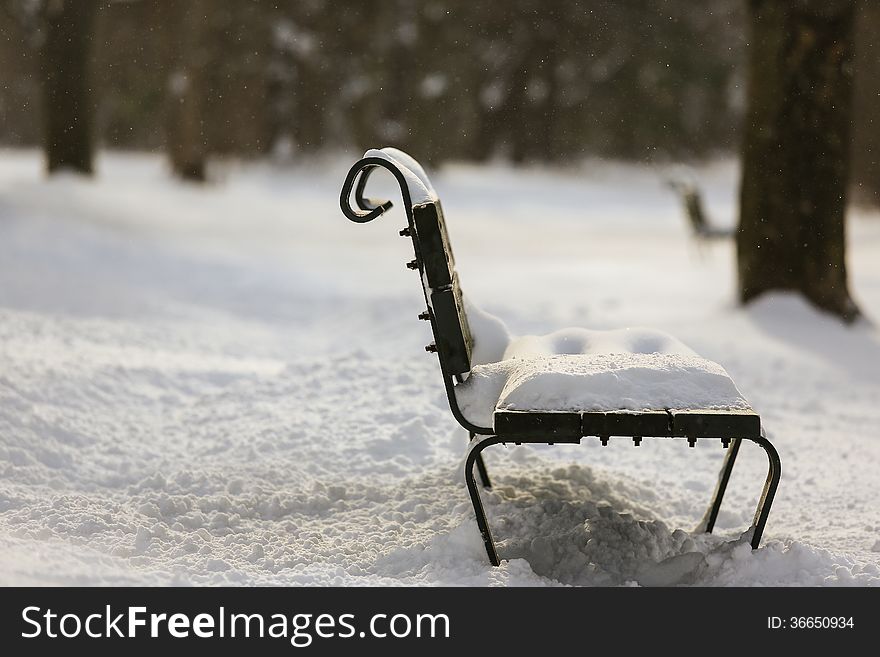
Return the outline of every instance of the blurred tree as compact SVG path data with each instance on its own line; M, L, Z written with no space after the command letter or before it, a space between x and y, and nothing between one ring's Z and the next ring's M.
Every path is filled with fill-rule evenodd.
M0 2L0 143L15 146L40 144L43 131L42 108L41 52L40 29L42 9L34 3L23 4L17 1Z
M48 173L53 173L63 168L90 175L93 168L93 126L94 102L89 72L90 54L98 5L97 0L48 0L45 7L46 28L42 62L45 97L45 143Z
M272 115L275 150L289 150L293 147L303 152L314 152L339 135L339 126L333 124L338 106L345 102L342 78L351 71L344 63L343 41L351 42L362 30L362 25L351 19L365 20L370 8L364 5L353 6L341 12L331 3L314 0L300 0L300 2L279 5L280 18L272 23L271 87L273 100Z
M97 27L97 41L94 58L93 78L101 93L96 125L100 145L113 148L163 150L165 142L167 95L166 89L170 66L177 51L176 39L181 38L180 27L172 24L172 7L168 0L139 0L133 1L103 3Z
M743 105L739 81L744 51L744 9L742 0L704 0L699 6L668 0L629 0L625 2L565 0L511 0L503 7L471 0L377 0L367 3L302 0L281 3L268 0L141 0L101 3L102 33L95 38L94 85L102 94L94 131L105 146L170 150L173 143L199 160L198 150L242 156L381 144L398 145L434 162L457 158L482 159L498 155L519 161L563 161L590 155L631 159L693 158L729 151L736 146ZM1 143L34 144L34 124L42 106L29 91L33 78L26 52L16 45L24 36L35 44L44 38L45 29L22 28L33 9L48 0L0 0L0 11L15 21L0 25L0 137Z
M177 48L175 61L167 80L168 105L167 122L167 149L173 172L185 181L205 182L207 147L205 116L206 90L205 85L206 69L209 63L207 44L209 33L209 16L213 9L206 0L178 0L172 5L176 20L165 28L172 30L180 30L182 37L176 42Z
M880 3L863 1L860 8L856 33L856 74L854 80L854 110L852 155L853 199L856 203L880 207L880 117L880 43L876 37L880 32Z
M207 63L204 80L206 140L211 153L251 157L265 154L271 146L272 135L271 110L268 106L272 43L272 29L275 24L278 9L274 3L251 0L236 2L210 2L203 43L204 57Z
M795 2L749 0L752 34L750 41L748 111L743 153L740 224L737 239L740 298L744 303L769 290L791 290L800 292L815 305L850 322L860 314L848 291L844 234L851 114L853 41L856 0L799 0Z

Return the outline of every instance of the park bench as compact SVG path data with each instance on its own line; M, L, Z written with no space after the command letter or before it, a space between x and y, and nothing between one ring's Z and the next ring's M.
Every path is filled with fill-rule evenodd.
M577 444L589 436L606 445L611 437L630 438L636 447L645 438L685 438L692 448L698 440L717 440L726 450L714 494L697 531L712 532L741 442L751 441L764 449L769 461L769 470L750 530L751 548L758 548L780 477L781 467L778 453L766 437L760 420L719 365L700 358L672 337L655 331L590 331L575 328L543 338L528 337L503 344L492 331L492 319L468 303L463 295L441 205L422 167L411 157L397 149L371 150L348 171L341 194L341 210L352 222L367 223L391 209L391 201L376 201L363 196L369 176L380 167L389 171L399 184L408 222L399 234L412 240L415 257L406 267L420 273L426 308L418 318L430 322L434 340L425 350L437 354L451 413L471 437L464 461L464 477L489 560L496 566L500 563L480 495L475 470L483 487L492 487L481 453L495 444Z
M693 236L699 241L722 239L733 237L733 230L713 225L709 220L705 211L701 191L694 180L681 176L667 181L667 185L679 196L685 215L691 227Z

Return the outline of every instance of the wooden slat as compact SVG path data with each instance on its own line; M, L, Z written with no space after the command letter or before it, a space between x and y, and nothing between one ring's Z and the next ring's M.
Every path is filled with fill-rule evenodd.
M599 434L593 433L584 433L588 435L654 437L668 437L672 435L672 429L671 418L666 411L648 411L636 412L621 411L604 413L604 433ZM585 421L584 428L588 425Z
M452 284L454 273L454 259L444 221L442 211L438 203L429 203L413 207L413 215L418 243L420 257L422 261L427 281L430 288L435 289L443 288Z
M435 339L439 355L450 374L460 374L470 370L470 359L473 341L463 306L460 287L457 278L453 278L453 284L445 288L433 291L431 295L431 303L434 315Z
M703 438L755 438L761 435L761 423L759 414L748 411L687 410L689 411L670 411L673 421L673 435L680 437Z
M512 411L495 411L495 431L499 434L518 434L558 436L571 435L575 432L582 436L684 437L695 438L747 438L760 436L761 428L760 418L756 413L748 411L735 411L692 410L688 411L652 411L634 412L624 411L575 413L568 412ZM575 430L575 417L580 421Z
M621 410L606 412L583 412L582 417L582 435L587 436L626 436L649 437L668 437L672 435L671 417L664 411L652 411L634 412Z
M581 434L584 436L603 436L607 435L605 421L605 412L585 412L581 414Z
M540 412L506 411L499 410L494 413L494 430L498 436L511 436L512 438L539 439L549 442L579 442L581 423L580 414L572 412Z

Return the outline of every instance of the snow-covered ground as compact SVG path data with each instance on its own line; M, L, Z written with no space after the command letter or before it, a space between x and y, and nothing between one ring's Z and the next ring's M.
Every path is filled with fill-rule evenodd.
M689 535L707 505L723 451L714 442L689 449L685 441L614 441L604 449L592 438L580 446L492 448L486 458L497 487L484 497L505 563L498 569L488 566L458 469L467 438L447 409L435 357L421 349L429 340L417 277L404 267L412 247L395 233L404 223L400 209L367 226L348 223L338 210L338 188L355 155L286 168L257 165L224 168L221 181L201 189L173 183L156 156L104 155L97 180L42 179L37 153L4 151L0 153L0 575L3 584L502 584L877 585L880 581L880 333L866 324L847 329L789 296L768 297L744 311L733 304L733 250L728 242L697 247L690 238L676 200L662 184L664 171L596 162L566 171L451 165L432 175L446 209L464 287L473 301L504 319L515 333L544 333L566 326L609 328L644 325L666 330L725 367L758 411L783 458L783 478L761 550L753 553L739 537L750 521L767 467L759 448L745 444L714 536ZM880 319L880 217L854 216L850 224L850 263L854 292L867 314ZM730 224L735 212L736 165L728 161L697 171L715 220Z

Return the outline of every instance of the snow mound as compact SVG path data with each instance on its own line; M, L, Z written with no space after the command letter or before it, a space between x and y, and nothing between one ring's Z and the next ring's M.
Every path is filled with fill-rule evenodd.
M631 353L636 354L677 354L687 356L696 356L695 352L679 340L664 332L647 328L638 327L607 330L593 330L581 328L565 328L543 336L529 335L513 338L505 349L504 358L583 354Z
M759 550L751 550L749 531L731 536L687 533L653 517L637 500L649 495L649 484L642 485L619 478L606 478L584 466L547 467L523 448L515 448L511 457L521 462L482 495L494 527L504 529L494 534L505 563L528 565L535 575L553 583L580 586L794 586L880 586L880 568L875 564L861 564L853 559L789 539L767 541Z
M471 302L467 296L463 294L463 303L470 330L474 341L471 357L471 365L477 365L496 362L502 360L511 341L510 333L503 321L497 317L483 310Z

